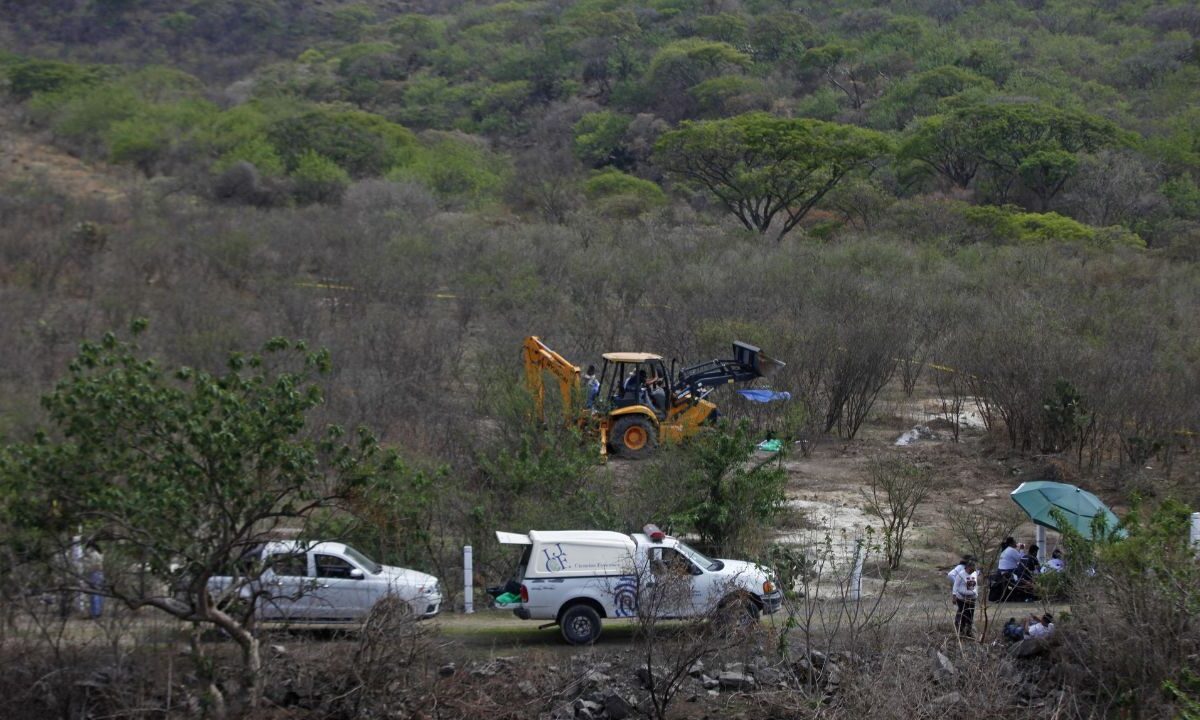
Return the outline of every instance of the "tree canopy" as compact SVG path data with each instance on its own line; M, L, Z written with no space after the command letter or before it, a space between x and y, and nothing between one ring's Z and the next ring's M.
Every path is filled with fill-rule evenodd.
M662 135L655 148L655 161L684 182L701 187L715 196L746 228L764 235L781 216L777 236L779 240L794 228L823 197L850 173L885 157L891 150L891 141L880 133L851 126L814 120L780 118L764 113L752 113L728 119L682 123L679 129Z

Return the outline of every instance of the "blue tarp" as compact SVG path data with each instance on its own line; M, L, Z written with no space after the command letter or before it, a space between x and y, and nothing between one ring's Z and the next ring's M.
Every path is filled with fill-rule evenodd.
M785 391L780 392L762 389L742 389L735 391L740 395L749 400L760 403L766 403L776 401L785 401L791 399L791 394Z

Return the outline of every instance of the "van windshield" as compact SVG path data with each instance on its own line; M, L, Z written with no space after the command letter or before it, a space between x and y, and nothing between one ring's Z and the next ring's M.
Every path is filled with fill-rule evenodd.
M723 563L718 560L711 559L682 542L677 541L676 549L689 558L695 564L711 572L718 571L723 567Z

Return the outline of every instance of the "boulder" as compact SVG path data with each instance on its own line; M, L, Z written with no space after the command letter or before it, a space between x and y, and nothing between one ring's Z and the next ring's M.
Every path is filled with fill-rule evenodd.
M707 690L711 690L719 688L720 684L718 680L707 675L701 674L700 681L703 687Z
M963 699L960 693L955 691L936 697L930 703L936 706L948 706L961 704Z
M701 660L697 660L689 667L688 674L692 677L700 677L705 668L704 664Z
M756 684L754 677L741 672L726 671L720 673L716 679L721 689L734 690L753 690Z
M631 714L633 708L629 701L614 690L605 691L603 702L604 710L609 720L623 720Z
M1025 659L1035 657L1044 654L1048 651L1048 644L1045 640L1036 638L1027 638L1019 642L1013 644L1008 651L1010 656L1019 659Z
M604 706L599 703L579 698L573 704L575 717L581 720L598 720L602 717L604 710Z
M933 662L933 673L935 681L942 682L950 679L957 675L956 669L948 657L939 651L934 650L931 655Z

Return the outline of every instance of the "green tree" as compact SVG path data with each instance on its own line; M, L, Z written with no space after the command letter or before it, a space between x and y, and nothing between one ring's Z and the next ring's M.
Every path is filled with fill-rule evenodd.
M1063 187L1078 167L1077 155L1122 143L1125 136L1111 121L1077 110L1060 108L1040 103L997 103L965 105L946 114L924 119L910 134L900 151L901 157L920 163L942 174L961 187L966 187L980 168L987 168L991 192L999 202L1006 202L1016 186L1022 185L1036 198L1038 210L1045 210L1049 202Z
M9 445L0 452L0 511L25 557L53 564L68 553L76 533L102 547L108 572L101 588L75 578L75 589L112 597L132 608L152 607L185 622L218 627L242 648L245 701L255 707L262 695L262 668L255 626L256 608L262 597L261 564L243 562L244 555L285 527L299 529L303 537L312 514L338 501L363 482L398 466L395 457L381 450L365 429L347 443L340 428L330 426L324 434L311 432L305 416L323 402L317 379L330 369L329 355L280 338L268 342L261 355L232 354L223 375L182 367L171 370L139 354L137 347L108 334L99 343L85 342L66 375L42 401L54 430L40 433L33 442ZM220 593L209 582L214 578L231 578Z
M410 131L377 115L359 111L346 111L321 108L282 119L274 123L268 130L268 137L282 158L289 171L295 171L303 157L311 151L331 160L353 177L377 176L404 162L416 139Z
M707 189L749 229L765 235L778 217L784 218L776 239L782 239L819 201L849 174L889 154L892 143L883 134L851 126L814 120L778 118L764 113L751 113L728 119L682 123L679 129L662 135L655 147L655 158L659 165L688 183Z
M702 545L721 556L750 551L759 532L775 518L784 506L787 474L775 458L768 462L750 463L758 442L749 424L744 421L697 437L685 448L688 477L682 485L693 501L678 518L698 534Z
M295 184L295 195L301 203L325 202L336 202L340 200L350 182L349 175L334 161L319 154L311 149L300 157L291 176Z
M629 127L631 120L628 116L607 110L583 115L573 126L573 151L580 161L596 169L610 164L622 170L628 170L634 163L632 155L624 145L625 134Z

